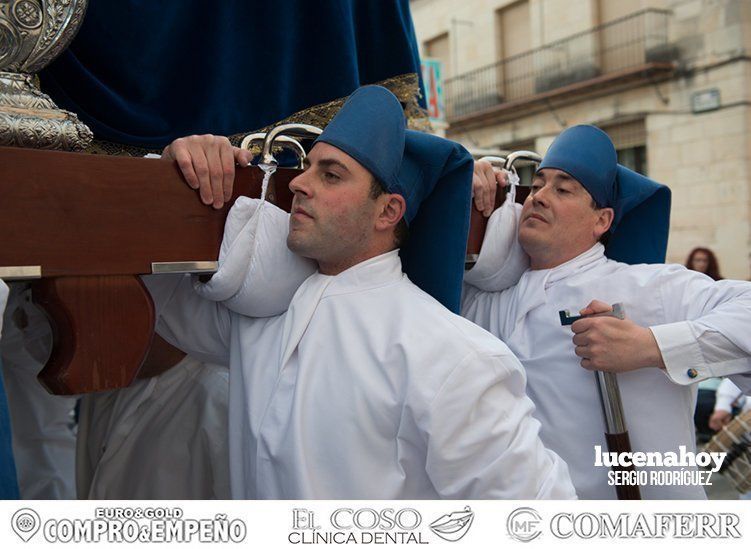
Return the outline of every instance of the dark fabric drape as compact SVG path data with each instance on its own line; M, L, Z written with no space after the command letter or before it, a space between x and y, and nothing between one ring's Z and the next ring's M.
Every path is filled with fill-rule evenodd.
M420 73L418 52L407 0L116 0L91 0L81 29L68 49L40 75L42 88L62 107L75 112L91 127L97 139L152 148L161 147L181 136L197 133L230 135L266 126L304 108L348 95L361 84L372 83L405 73Z

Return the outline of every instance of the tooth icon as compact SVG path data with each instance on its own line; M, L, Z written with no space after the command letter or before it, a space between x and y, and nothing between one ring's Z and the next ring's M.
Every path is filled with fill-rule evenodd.
M34 510L27 508L17 510L11 520L11 525L14 532L25 542L27 542L36 534L40 527L40 517Z
M452 542L457 541L463 537L469 529L474 519L474 513L469 506L466 506L464 511L456 512L444 515L439 518L429 525L430 529L438 536L444 540Z

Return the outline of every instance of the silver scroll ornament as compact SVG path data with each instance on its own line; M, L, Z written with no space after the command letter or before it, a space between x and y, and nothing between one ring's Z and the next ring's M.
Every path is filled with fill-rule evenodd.
M0 146L12 146L45 149L78 150L86 148L93 138L92 132L74 113L58 108L48 95L41 92L34 74L47 65L67 47L75 35L83 20L88 0L0 0Z

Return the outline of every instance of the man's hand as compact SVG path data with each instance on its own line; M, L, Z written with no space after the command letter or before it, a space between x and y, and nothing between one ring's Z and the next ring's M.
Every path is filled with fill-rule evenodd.
M651 330L642 327L629 320L605 316L578 319L571 327L574 333L573 341L576 346L575 351L576 355L582 358L581 366L588 370L597 370L615 373L624 372L646 367L656 367L665 368L659 348ZM584 309L579 312L583 315L593 315L611 312L613 307L595 299Z
M709 428L714 431L718 431L727 425L733 419L733 415L729 412L725 410L715 410L709 418Z
M715 410L710 417L708 423L710 428L715 431L719 431L732 420L732 415L730 412L723 410Z
M476 208L486 217L490 216L494 209L497 187L503 188L507 186L508 182L505 173L499 170L495 170L489 161L477 161L474 163L473 184L473 194Z
M175 140L162 151L162 160L176 161L189 186L194 189L198 189L202 202L215 208L220 208L231 198L235 171L235 162L241 166L247 166L252 158L250 151L233 147L226 137L207 135L195 135Z

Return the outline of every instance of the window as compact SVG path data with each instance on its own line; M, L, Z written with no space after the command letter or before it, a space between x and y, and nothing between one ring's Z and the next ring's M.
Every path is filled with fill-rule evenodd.
M644 58L644 45L643 40L636 40L644 31L642 27L644 23L641 17L613 25L604 26L599 34L600 62L600 69L604 72L611 72L635 65ZM599 22L604 25L621 19L639 11L642 4L641 0L599 0Z
M507 100L525 96L533 93L533 79L528 76L532 69L529 59L524 56L519 57L518 55L531 49L530 30L530 13L528 1L524 0L510 5L496 11L497 55L498 59L503 61L496 77L498 81L498 89L502 97Z
M646 141L646 132L643 119L611 126L601 128L609 135L615 146L618 156L618 162L626 167L644 175L647 175L648 166L647 162Z
M618 162L624 166L643 175L647 175L646 145L617 149Z

